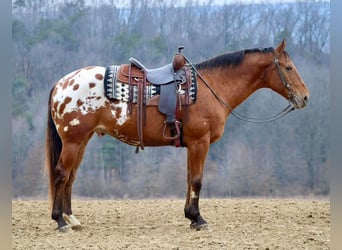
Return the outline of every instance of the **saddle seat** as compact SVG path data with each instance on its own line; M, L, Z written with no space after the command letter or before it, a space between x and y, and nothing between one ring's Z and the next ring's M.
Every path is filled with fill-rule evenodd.
M146 74L146 79L151 83L155 85L162 85L167 84L171 82L184 82L184 76L182 75L182 71L179 70L184 67L185 63L185 59L183 55L177 53L174 57L173 62L163 66L153 69L149 69L143 65L140 61L133 57L129 58L130 63L131 63L142 71ZM183 63L180 61L184 61Z

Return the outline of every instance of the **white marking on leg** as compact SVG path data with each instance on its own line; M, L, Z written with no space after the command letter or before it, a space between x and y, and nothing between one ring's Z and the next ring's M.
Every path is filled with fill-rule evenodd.
M81 224L78 220L74 215L70 215L69 217L70 223L72 226L72 227L77 226L81 226Z
M63 217L66 222L72 227L70 228L76 229L74 228L79 228L81 227L81 223L79 221L75 216L71 214L72 215L68 215L63 213Z
M198 198L198 197L195 192L196 191L191 191L190 194L190 198L193 199Z

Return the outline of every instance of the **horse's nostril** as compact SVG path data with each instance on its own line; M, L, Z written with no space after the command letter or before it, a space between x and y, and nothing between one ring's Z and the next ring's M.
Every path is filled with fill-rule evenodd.
M303 99L305 102L306 103L307 103L309 98L306 94Z

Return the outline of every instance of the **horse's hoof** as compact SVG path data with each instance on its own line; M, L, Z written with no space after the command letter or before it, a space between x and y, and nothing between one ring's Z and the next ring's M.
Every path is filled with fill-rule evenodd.
M81 224L77 225L71 225L72 230L76 230L77 231L82 229L82 228Z
M82 227L81 224L74 215L69 215L63 214L63 217L64 219L69 225L73 230L81 230Z
M205 230L210 230L209 225L210 224L205 223L201 223L201 224L194 222L193 222L190 224L190 228L196 230L196 231Z
M70 225L67 225L63 226L59 228L57 228L59 232L63 233L67 233L71 231L71 226Z

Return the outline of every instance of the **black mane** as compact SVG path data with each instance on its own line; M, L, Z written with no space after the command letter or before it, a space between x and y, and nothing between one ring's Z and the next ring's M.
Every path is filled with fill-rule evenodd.
M223 54L213 58L197 64L194 66L198 69L213 68L229 66L233 66L234 67L239 65L243 61L245 54L254 53L273 53L275 50L271 47L267 48L263 48L263 49L258 48L242 50L230 53Z

